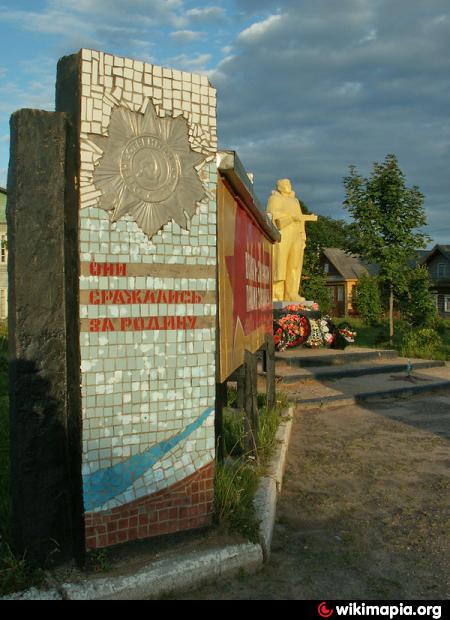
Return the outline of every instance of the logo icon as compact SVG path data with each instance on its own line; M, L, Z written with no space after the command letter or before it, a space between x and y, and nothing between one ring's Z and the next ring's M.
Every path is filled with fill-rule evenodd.
M334 608L329 609L327 608L326 603L327 602L323 602L318 605L318 612L321 617L326 618L330 618L334 612Z

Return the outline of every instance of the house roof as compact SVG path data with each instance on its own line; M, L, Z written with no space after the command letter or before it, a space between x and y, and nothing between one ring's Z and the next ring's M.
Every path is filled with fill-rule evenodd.
M361 276L375 273L373 267L366 264L356 255L348 253L344 250L339 248L323 248L323 253L345 280L352 280L359 279Z
M426 256L422 259L421 263L423 264L427 263L429 259L433 258L437 253L441 253L444 257L450 260L450 245L444 245L438 244L433 247L431 251L428 252Z
M415 256L410 262L411 267L414 267L418 265L423 264L430 253L430 250L424 250L420 249L415 251Z

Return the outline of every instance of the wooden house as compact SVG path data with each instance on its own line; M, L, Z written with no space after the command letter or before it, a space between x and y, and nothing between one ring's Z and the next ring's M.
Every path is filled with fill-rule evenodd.
M333 306L331 313L335 316L343 316L354 312L353 304L352 300L354 288L361 276L366 275L374 275L374 269L364 264L358 256L347 253L346 251L338 248L323 248L320 260L321 265L327 278L327 285L332 291Z
M422 264L426 266L429 272L431 283L431 289L435 296L437 306L439 314L443 317L450 317L450 245L441 245L437 244L433 248L422 261Z

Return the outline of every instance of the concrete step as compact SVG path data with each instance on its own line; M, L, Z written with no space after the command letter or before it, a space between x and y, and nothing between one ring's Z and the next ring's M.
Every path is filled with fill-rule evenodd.
M356 363L344 364L327 367L323 366L301 367L287 365L285 362L277 362L276 367L276 376L278 381L283 384L292 383L303 380L314 379L334 379L346 377L358 377L375 374L406 372L409 361L411 361L412 371L441 367L445 366L445 362L438 360L410 360L398 357L391 359L377 359L368 364Z
M277 362L282 362L287 365L305 368L310 367L338 365L388 359L396 358L398 353L394 350L386 349L369 349L353 347L349 347L344 350L328 350L325 354L323 349L318 349L314 350L303 348L293 349L276 353L275 358Z
M392 371L371 375L367 377L344 377L333 380L327 379L318 380L313 378L308 381L301 381L289 384L288 391L289 398L296 402L304 409L311 409L319 407L332 407L357 404L369 401L391 398L396 398L442 391L450 391L450 366L446 365L439 367L430 367L426 369L414 370L409 377L405 371L399 372Z

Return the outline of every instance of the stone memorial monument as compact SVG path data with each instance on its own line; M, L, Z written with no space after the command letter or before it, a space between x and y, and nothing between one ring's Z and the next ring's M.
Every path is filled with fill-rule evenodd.
M317 221L317 216L303 214L300 203L291 187L290 179L282 179L277 181L277 189L272 192L267 205L267 211L281 234L281 241L274 246L273 267L273 301L278 302L300 302L305 300L300 295L300 284L303 265L304 251L306 243L305 221Z
M66 559L92 549L208 525L212 518L215 451L216 313L217 258L216 253L216 93L206 77L87 49L59 61L56 94L56 112L21 110L12 115L11 155L8 184L8 231L11 241L10 282L10 325L13 516L15 546L33 557L46 558L57 549Z

